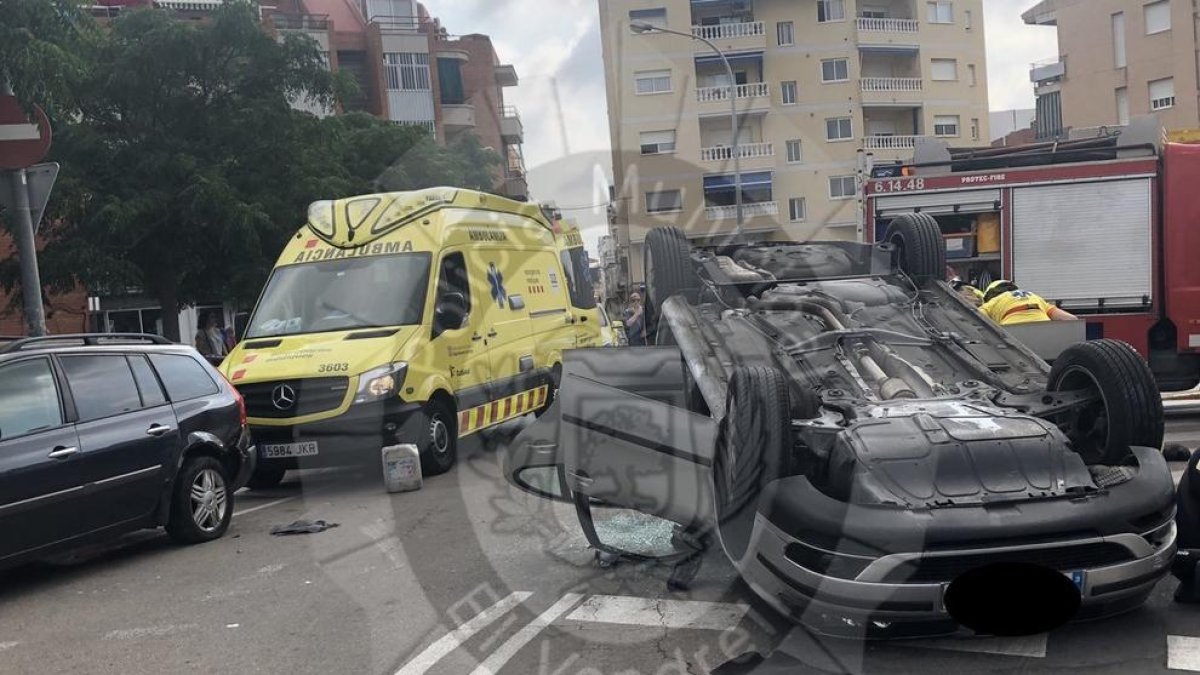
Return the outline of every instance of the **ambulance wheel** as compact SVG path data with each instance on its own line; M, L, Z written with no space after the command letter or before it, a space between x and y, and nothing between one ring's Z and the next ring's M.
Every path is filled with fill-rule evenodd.
M887 229L884 242L895 247L894 260L900 269L919 283L933 279L943 279L946 273L945 241L937 221L929 214L913 213L901 215L892 220Z
M699 280L691 259L691 247L682 230L675 227L659 227L653 229L647 234L644 245L644 273L646 284L644 303L644 319L648 346L656 344L657 325L661 306L668 298L685 291L695 289L699 286Z
M549 380L547 383L548 389L545 401L541 407L535 411L535 417L539 418L546 413L558 398L561 381L561 365L557 364L552 368Z
M1100 401L1062 416L1059 423L1070 440L1075 451L1089 464L1118 465L1129 456L1131 446L1161 449L1164 435L1164 416L1161 398L1153 375L1144 359L1129 344L1116 340L1104 339L1075 344L1062 353L1055 361L1048 379L1047 391L1087 390L1099 394Z
M423 411L424 417L420 437L419 452L423 476L436 476L447 472L455 465L457 458L457 446L458 434L455 411L452 406L440 399L433 399L426 404Z

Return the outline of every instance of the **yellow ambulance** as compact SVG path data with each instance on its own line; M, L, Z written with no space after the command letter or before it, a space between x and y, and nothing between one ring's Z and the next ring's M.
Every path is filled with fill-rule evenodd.
M580 232L548 221L538 206L470 190L438 188L413 192L369 195L312 204L307 224L287 244L255 308L242 341L223 362L222 371L244 397L260 457L249 486L262 489L279 483L288 469L379 462L381 448L400 442L417 444L426 476L446 472L456 463L458 439L548 405L557 387L563 350L599 345L601 325Z

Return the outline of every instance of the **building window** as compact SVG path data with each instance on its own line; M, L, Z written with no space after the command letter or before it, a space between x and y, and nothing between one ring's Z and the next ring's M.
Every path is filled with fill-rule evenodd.
M928 22L932 24L951 24L954 22L953 15L953 3L945 0L927 2L928 18Z
M790 21L785 22L779 22L777 25L777 40L779 46L789 46L794 44L794 23Z
M1147 35L1154 34L1171 30L1170 4L1169 0L1161 0L1143 6L1145 25L1145 30Z
M860 8L860 15L862 18L883 19L888 18L889 15L887 6L864 6Z
M826 120L826 138L830 141L839 141L853 139L852 118L847 117L841 118L831 118Z
M387 86L389 90L402 91L432 91L429 62L429 55L425 53L385 53L384 57Z
M438 58L437 60L440 95L442 105L461 105L466 103L466 98L461 69L462 60L451 58Z
M1126 51L1125 18L1124 12L1112 14L1112 36L1113 42L1114 64L1115 68L1123 68L1127 66Z
M931 79L935 81L954 81L958 80L957 63L956 59L932 59L931 64Z
M789 220L792 222L800 222L806 220L806 199L802 197L798 198L789 198Z
M975 64L968 64L967 68L968 76L968 80L969 86L977 86L977 73Z
M787 162L790 164L797 164L803 162L802 141L797 139L786 140L786 152Z
M972 30L972 14L971 10L964 10L964 25L966 30Z
M1175 93L1174 89L1173 78L1167 78L1149 82L1150 110L1157 111L1172 108L1175 104Z
M682 194L681 190L654 191L646 193L646 209L648 213L669 213L682 211L683 207Z
M1130 116L1129 107L1128 91L1127 87L1122 87L1115 90L1115 94L1117 113L1118 124L1123 126L1129 124L1129 120Z
M640 136L640 146L642 155L653 155L673 153L676 148L676 134L675 130L664 130L658 131L641 132Z
M848 70L848 59L844 58L822 60L822 82L844 82L849 79Z
M401 19L411 23L416 17L412 0L367 0L366 6L368 22L378 18L382 18L394 20Z
M786 81L781 84L781 93L782 103L785 105L793 105L797 104L797 85L796 81Z
M654 71L646 71L635 73L636 93L640 95L668 93L672 91L671 70L656 70Z
M945 137L956 137L960 135L959 129L960 117L956 115L938 115L934 117L934 131L936 136Z
M829 195L831 199L846 199L856 197L856 180L854 175L848 176L838 176L829 178Z
M661 28L667 27L667 10L664 8L650 8L652 9L631 10L629 13L630 22L645 23Z
M844 21L845 15L844 0L818 0L817 6L818 10L818 22L829 22Z
M980 140L980 126L978 118L971 118L971 138L976 141Z

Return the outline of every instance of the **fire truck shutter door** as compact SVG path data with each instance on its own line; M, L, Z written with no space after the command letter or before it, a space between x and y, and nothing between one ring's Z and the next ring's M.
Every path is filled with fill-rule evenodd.
M1064 309L1097 309L1101 306L1116 309L1139 309L1152 294L1151 185L1149 178L1016 188L1013 197L1013 278L1019 285L1052 301L1061 301Z
M878 218L890 218L903 213L913 212L918 209L923 213L934 215L948 215L956 213L966 214L997 211L1001 197L998 189L992 190L980 190L888 196L876 197L876 213Z

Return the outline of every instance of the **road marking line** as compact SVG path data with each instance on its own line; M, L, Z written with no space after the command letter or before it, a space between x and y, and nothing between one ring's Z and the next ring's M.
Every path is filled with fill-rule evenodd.
M395 675L421 675L464 642L491 624L531 596L533 592L514 592L493 605L485 609L429 646L397 671Z
M1167 669L1182 670L1194 672L1200 672L1200 638L1183 636L1167 635Z
M198 624L169 624L165 625L112 630L105 634L103 639L108 640L114 639L125 640L152 637L163 637L182 632L198 629Z
M21 643L13 641L15 642L0 642L0 651L5 651L17 646Z
M548 626L578 603L584 595L575 593L567 593L548 609L524 627L489 655L487 659L473 671L471 675L493 675L499 672L510 659Z
M299 498L299 496L292 496L268 502L233 512L233 516L235 517L248 514L260 510L295 500Z
M565 618L569 621L594 622L680 629L685 628L725 631L738 625L750 607L744 604L674 600L624 596L595 595L590 597Z
M978 653L1031 658L1045 658L1047 646L1047 634L1041 634L1032 636L1018 637L958 638L933 639L897 642L897 646L902 646L952 651Z

